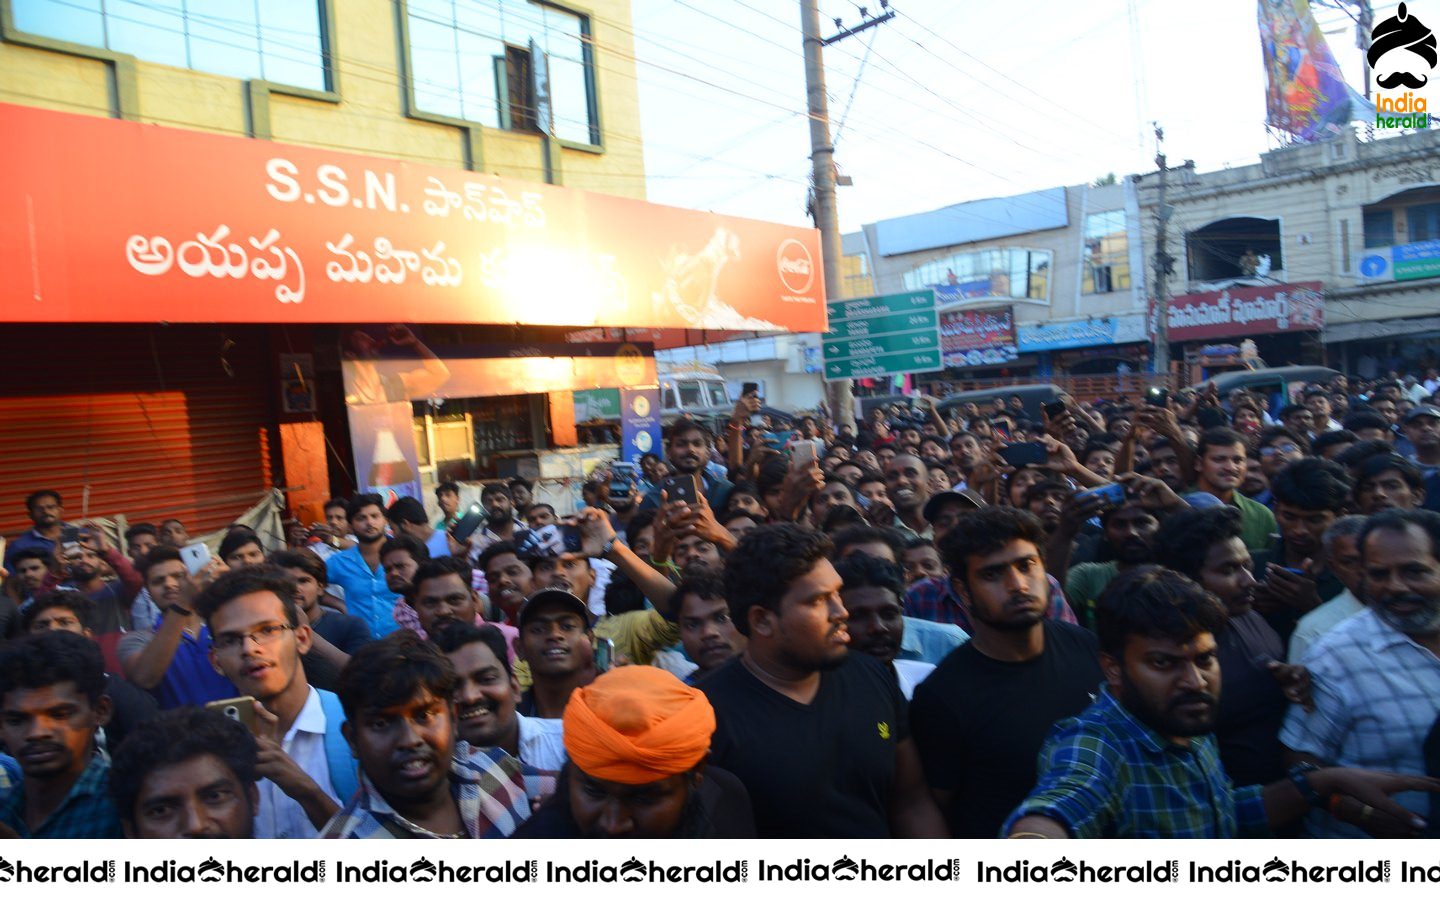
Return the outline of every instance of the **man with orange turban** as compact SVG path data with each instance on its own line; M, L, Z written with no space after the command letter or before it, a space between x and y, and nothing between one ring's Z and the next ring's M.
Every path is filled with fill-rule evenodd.
M637 838L729 838L754 836L753 816L746 790L733 775L706 765L715 724L715 714L706 696L663 670L648 666L624 666L606 673L572 693L564 713L564 744L570 759L554 795L515 836L533 838L568 837Z

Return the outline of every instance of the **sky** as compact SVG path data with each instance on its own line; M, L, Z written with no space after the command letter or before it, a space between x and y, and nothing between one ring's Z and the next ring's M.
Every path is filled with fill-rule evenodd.
M1193 158L1201 171L1249 163L1279 142L1265 130L1264 82L1254 0L1212 0L1184 5L1167 0L1020 0L1005 4L972 0L892 0L898 17L825 49L826 80L837 165L855 184L837 191L842 231L855 231L863 224L977 198L1001 196L1154 169L1153 119L1163 125L1170 164ZM650 201L798 225L808 223L805 206L810 163L798 0L631 0ZM1361 64L1352 21L1339 9L1314 4L1314 11L1349 82L1361 89ZM861 21L857 5L846 0L821 0L822 34L831 36L837 16L850 26ZM1391 14L1395 3L1376 2L1377 22ZM876 13L879 0L857 0Z

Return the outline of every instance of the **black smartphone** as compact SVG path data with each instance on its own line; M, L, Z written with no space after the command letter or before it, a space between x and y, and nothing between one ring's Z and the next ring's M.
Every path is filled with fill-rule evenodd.
M1169 393L1168 388L1152 387L1146 390L1146 403L1151 406L1162 408L1166 407L1168 403Z
M1043 410L1046 416L1049 420L1053 421L1066 411L1066 405L1062 400L1043 404Z
M667 478L662 482L662 490L665 495L667 503L682 501L693 506L697 502L698 489L695 475L675 475Z
M561 538L562 552L567 553L581 553L582 539L579 526L561 523L556 527Z
M486 518L485 514L479 505L472 505L465 515L461 517L451 529L451 534L457 541L464 543L482 525Z
M1043 465L1048 459L1048 454L1044 444L1037 442L1025 442L1008 445L1000 448L998 453L1007 464L1015 468L1033 465Z
M636 465L626 462L613 462L610 467L611 475L609 492L611 500L624 501L630 499L633 486L636 480Z
M61 531L60 543L65 544L78 543L81 529L77 526L64 526Z

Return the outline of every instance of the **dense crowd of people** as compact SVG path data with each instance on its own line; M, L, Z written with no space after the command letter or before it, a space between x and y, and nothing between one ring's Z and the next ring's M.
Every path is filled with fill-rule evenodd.
M1028 837L1437 836L1440 828L1440 491L1440 384L1337 379L1286 398L1189 390L1083 403L1068 398L1030 408L1020 396L944 409L930 398L873 408L856 423L769 420L753 392L740 399L722 434L681 418L630 480L620 466L587 482L579 513L561 516L522 479L485 484L476 508L462 509L460 484L438 485L435 515L417 498L361 494L327 503L324 522L290 527L283 548L238 525L211 552L174 519L113 534L94 522L68 523L61 493L41 488L24 500L34 527L7 542L0 617L0 833L22 837Z

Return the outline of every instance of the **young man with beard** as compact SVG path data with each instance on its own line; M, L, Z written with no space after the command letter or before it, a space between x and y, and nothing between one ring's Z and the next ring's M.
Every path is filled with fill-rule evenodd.
M518 622L520 634L517 644L518 656L528 663L532 679L531 687L522 695L519 708L523 715L553 719L560 718L573 690L594 680L597 674L594 664L592 638L592 621L588 607L578 596L559 588L543 588L528 599L520 612Z
M456 623L439 632L432 642L448 657L456 672L456 737L474 748L498 748L538 773L556 774L565 762L561 720L523 716L517 710L522 691L510 665L507 637L495 626Z
M1075 625L1046 619L1048 583L1043 560L1044 530L1033 515L1009 507L991 507L968 516L942 542L940 550L950 573L950 582L971 623L971 641L951 653L916 690L909 717L931 791L956 837L994 837L1007 814L1036 782L1036 754L1054 722L1079 712L1091 701L1101 679L1094 636Z
M1325 531L1344 513L1351 494L1351 483L1341 466L1330 461L1309 457L1285 466L1271 482L1280 541L1272 550L1256 554L1256 573L1264 582L1255 595L1256 606L1283 641L1288 639L1299 617L1343 591L1343 585L1325 568L1322 541Z
M167 712L141 726L113 757L109 786L127 839L219 838L246 839L254 836L254 817L259 803L256 740L243 725L217 711L187 707Z
M1242 540L1239 516L1233 509L1215 508L1180 512L1166 521L1155 538L1156 562L1194 581L1221 601L1227 618L1211 627L1218 665L1224 674L1226 689L1213 726L1221 760L1236 785L1264 784L1282 776L1285 769L1278 735L1289 703L1304 700L1306 675L1299 667L1284 665L1284 642L1253 607L1258 586L1251 572L1252 562Z
M923 514L930 492L927 467L919 457L909 453L901 453L896 455L885 464L884 472L888 498L894 507L897 518L896 526L908 531L911 535L921 537L933 537L933 532Z
M897 658L902 646L905 627L903 612L904 583L901 571L896 564L857 552L841 560L835 567L843 582L841 596L848 616L846 625L851 641L851 651L871 656L890 668L906 701L910 700L917 685L925 680L936 668L935 664Z
M326 562L329 581L343 588L348 612L366 621L374 638L383 637L399 627L392 616L397 595L387 586L385 573L381 565L381 550L386 538L386 521L383 500L378 494L360 494L351 499L346 508L347 520L357 545L332 556Z
M271 567L246 567L221 576L196 599L196 608L212 633L211 663L237 688L237 696L254 697L259 750L257 773L262 777L256 827L257 837L313 838L356 789L353 764L345 755L340 728L345 719L337 696L309 685L300 658L310 650L312 629L302 622L294 597L295 587L282 570Z
M1385 512L1370 519L1359 539L1364 589L1369 608L1335 627L1311 646L1302 660L1312 673L1315 684L1314 713L1292 708L1279 738L1298 760L1354 766L1376 766L1416 775L1425 771L1422 746L1440 711L1440 550L1440 514L1413 510ZM1314 819L1307 823L1312 836L1355 837L1355 830ZM1395 799L1419 816L1427 814L1424 795L1403 794Z
M1239 510L1242 517L1245 544L1251 551L1259 551L1267 548L1276 529L1275 517L1268 508L1240 493L1238 489L1243 479L1247 464L1246 438L1232 428L1211 428L1202 433L1197 450L1195 491L1208 494Z
M80 543L61 545L60 561L67 578L64 584L85 594L94 605L93 627L96 634L111 634L131 628L131 604L143 585L143 580L128 558L112 547L99 528L82 530ZM101 575L103 564L108 564L118 578L107 582Z
M472 586L473 570L464 558L447 557L422 563L413 578L413 586L405 600L417 617L420 632L433 640L445 629L459 623L478 624L482 621L479 597Z
M788 524L761 527L746 535L728 560L725 573L726 595L737 629L750 640L744 653L705 680L702 687L714 707L718 723L711 745L712 762L734 773L748 789L755 805L756 831L760 837L945 837L945 824L928 793L906 719L905 702L892 675L874 658L848 651L847 613L840 595L841 579L828 558L830 544L825 535Z
M64 510L62 497L57 491L47 489L33 492L25 500L27 513L33 524L34 528L8 541L2 566L13 573L15 555L23 550L39 550L58 558L61 533L66 524L63 520Z
M458 684L454 667L441 651L409 631L400 631L357 651L342 674L339 693L346 720L342 731L361 770L360 789L320 833L323 838L496 838L510 836L530 812L521 763L499 750L456 751L454 695Z
M24 838L120 838L120 822L108 792L109 759L96 745L96 732L108 722L110 707L101 652L92 641L71 633L59 631L20 638L0 648L0 741L19 763L24 779L0 790L0 823Z
M380 565L384 574L387 589L398 597L392 606L391 619L401 627L414 631L420 628L418 618L408 600L414 589L414 578L421 565L430 561L429 550L421 541L409 535L401 534L384 540L379 552Z
M1388 796L1401 791L1440 790L1440 780L1359 769L1296 767L1288 777L1265 786L1234 787L1219 759L1212 734L1222 679L1212 631L1225 623L1226 613L1219 601L1189 579L1165 569L1147 566L1122 575L1101 598L1097 616L1105 685L1099 698L1080 715L1057 725L1041 752L1038 784L1006 821L1002 833L1014 838L1198 838L1261 837L1297 822L1309 809L1322 807L1346 821L1364 822L1372 834L1390 836L1416 835L1425 823Z
M651 667L629 666L609 672L577 691L564 712L565 745L571 759L562 776L557 794L516 833L519 838L754 838L753 815L744 788L731 774L706 764L716 716L704 694L679 682L673 675Z
M700 486L711 509L725 509L733 485L729 480L715 477L707 468L714 436L701 424L693 419L681 418L669 427L665 440L665 460L678 476L693 476L699 479ZM661 502L661 485L655 484L646 493L640 504L641 511L658 509Z

